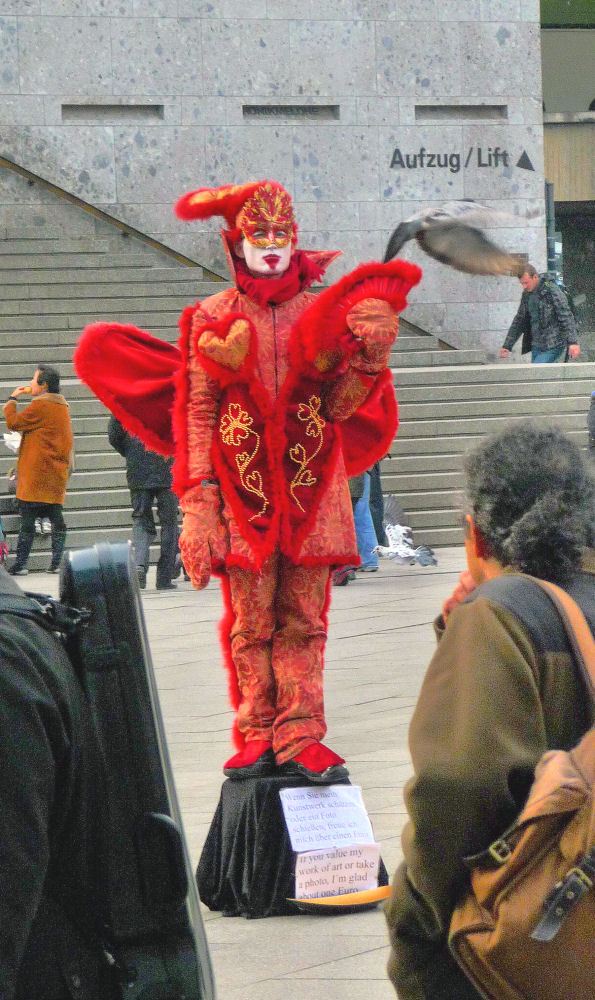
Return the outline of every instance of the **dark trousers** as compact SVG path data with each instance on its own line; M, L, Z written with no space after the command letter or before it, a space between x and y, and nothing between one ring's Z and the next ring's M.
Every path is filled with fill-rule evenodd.
M35 536L35 518L48 518L51 523L51 546L52 552L50 569L54 570L58 568L64 548L66 539L66 525L63 517L62 504L37 503L19 500L18 503L21 520L17 544L14 568L18 570L25 569Z
M170 583L174 573L175 560L178 549L178 530L177 526L178 506L177 498L168 487L148 489L130 489L133 522L132 539L137 567L147 572L149 564L149 551L151 542L157 535L153 513L153 503L155 503L161 530L161 538L160 557L157 564L157 586Z
M370 492L369 505L378 545L388 546L388 542L384 528L383 522L384 514L384 505L379 462L377 462L368 471L370 478Z

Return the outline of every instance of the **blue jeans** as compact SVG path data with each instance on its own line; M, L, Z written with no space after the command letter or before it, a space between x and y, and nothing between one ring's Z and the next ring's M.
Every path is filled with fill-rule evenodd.
M366 472L363 495L356 503L354 510L354 518L358 550L361 560L362 567L378 567L378 555L371 550L378 544L369 505L370 493L370 475Z
M566 352L566 347L561 348L557 347L549 350L540 350L536 348L532 348L532 363L554 363L563 360Z

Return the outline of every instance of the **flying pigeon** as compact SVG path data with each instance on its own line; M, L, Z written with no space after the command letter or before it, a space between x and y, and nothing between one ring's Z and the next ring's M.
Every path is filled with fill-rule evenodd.
M406 523L406 517L400 504L392 494L384 496L384 526L389 544L388 546L377 545L374 550L381 557L389 558L399 564L405 564L414 565L416 562L423 566L438 564L432 549L426 545L414 546L412 530Z
M438 208L430 209L404 221L394 230L388 242L384 257L385 263L395 257L406 242L414 237L428 255L460 271L473 274L497 275L502 274L520 277L525 264L516 257L495 245L480 232L480 228L489 228L519 220L514 217L489 208L471 200L463 200L444 204Z

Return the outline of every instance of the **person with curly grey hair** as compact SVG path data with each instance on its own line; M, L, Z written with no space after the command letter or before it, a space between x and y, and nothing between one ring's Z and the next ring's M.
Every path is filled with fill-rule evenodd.
M524 805L538 760L549 749L571 750L592 723L589 698L571 652L562 622L549 599L530 577L535 576L560 584L579 605L595 633L595 482L577 445L559 430L522 422L483 440L465 459L466 501L464 519L467 568L435 623L439 644L426 673L408 734L415 773L404 790L409 819L403 834L404 861L397 870L386 912L392 947L388 972L401 1000L479 1000L479 994L457 966L448 949L448 930L453 911L469 884L464 858L484 850L510 825Z

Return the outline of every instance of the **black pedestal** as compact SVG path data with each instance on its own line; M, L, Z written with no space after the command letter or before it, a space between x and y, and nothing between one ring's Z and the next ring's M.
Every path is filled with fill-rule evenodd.
M219 803L204 846L196 874L200 899L212 910L221 911L225 915L253 918L299 913L297 906L287 901L295 893L294 856L284 818L279 792L284 787L304 787L304 778L273 777L240 781L226 780L223 784ZM379 876L379 885L389 884L386 869L381 861Z

